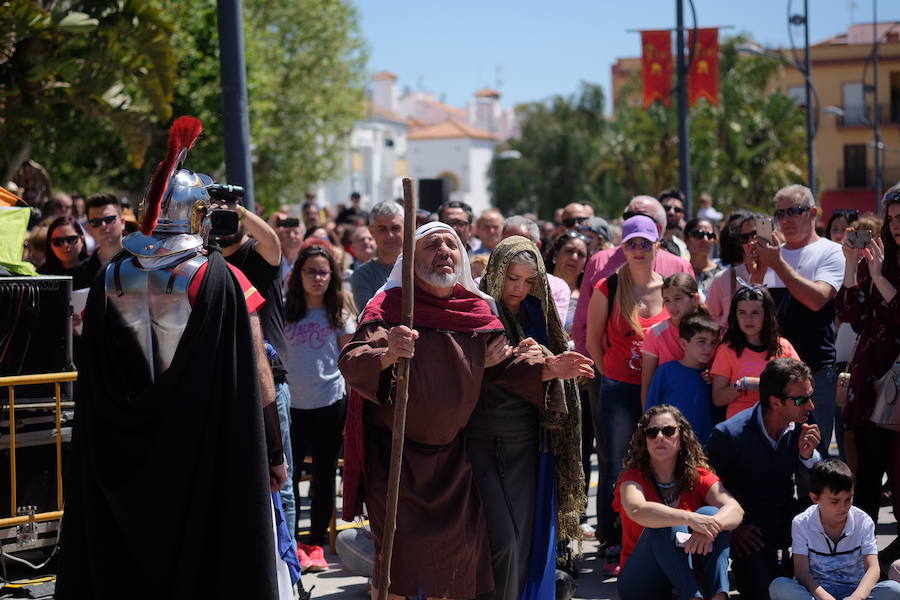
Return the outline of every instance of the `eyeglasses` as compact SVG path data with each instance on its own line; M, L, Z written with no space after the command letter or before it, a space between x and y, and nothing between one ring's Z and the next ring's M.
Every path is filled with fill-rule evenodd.
M465 220L456 219L452 219L445 222L445 224L449 225L454 228L462 228L467 227L471 224Z
M778 209L774 211L775 218L781 220L787 217L793 217L801 215L812 209L812 206L793 206L786 209Z
M781 396L780 399L793 402L795 406L800 407L805 405L812 400L813 393L802 396Z
M562 225L565 227L570 228L574 227L584 221L588 219L588 217L576 217L572 218L566 218L562 220Z
M61 247L64 245L75 245L80 239L80 235L72 235L70 236L66 236L56 237L51 240L51 244L56 247Z
M107 224L105 225L111 224L116 221L120 217L117 215L108 215L108 216L89 219L88 222L90 226L94 228L98 228L102 225Z
M663 209L664 208L666 212L672 211L680 214L684 213L684 208L678 206L673 204L668 204L670 205L663 205Z
M319 278L323 279L327 278L331 275L332 271L328 270L302 269L302 274L311 279L315 279Z
M750 232L737 234L735 237L739 244L747 244L757 237L757 233L755 230Z
M629 250L632 251L639 249L646 251L650 250L654 243L646 239L640 238L635 239L633 238L624 242L623 246Z
M652 217L646 213L641 211L625 211L622 216L623 220L627 220L635 216L644 216L652 219Z
M688 236L696 240L700 240L705 239L710 240L714 240L718 237L715 232L711 232L698 230L695 230L688 233Z
M678 426L668 425L663 427L646 427L644 430L644 437L651 440L657 438L661 432L667 439L672 437L678 432Z

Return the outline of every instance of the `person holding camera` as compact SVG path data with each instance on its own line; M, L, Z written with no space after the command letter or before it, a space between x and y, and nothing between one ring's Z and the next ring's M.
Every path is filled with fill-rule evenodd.
M237 212L238 228L233 234L216 237L226 261L241 270L266 301L259 310L260 322L264 339L275 349L275 355L269 359L275 386L276 397L287 468L287 479L280 493L288 527L292 534L296 525L296 511L292 480L293 465L290 436L290 392L282 359L286 351L286 343L284 333L284 309L281 278L282 251L279 236L261 217L240 205L219 201L212 204L213 210L228 210Z
M812 369L816 396L815 420L821 428L822 438L818 450L823 457L827 457L835 422L835 317L833 300L841 286L845 262L839 245L817 235L815 225L818 209L810 189L801 185L789 185L775 193L775 218L779 231L772 233L771 220L756 220L754 240L745 248L745 261L751 276L750 283L767 285L778 310L778 321L785 337L794 347L801 358Z
M849 229L842 245L846 263L843 285L836 298L837 317L860 332L859 342L849 365L850 378L843 415L844 429L853 433L856 460L850 461L856 476L856 504L877 523L883 474L887 471L895 516L900 513L900 432L876 426L870 420L876 397L876 382L892 368L900 352L900 240L900 183L891 188L884 196L883 225L880 234L864 242L864 249L854 243L854 233L866 233ZM894 542L882 554L884 563L900 557L900 543Z

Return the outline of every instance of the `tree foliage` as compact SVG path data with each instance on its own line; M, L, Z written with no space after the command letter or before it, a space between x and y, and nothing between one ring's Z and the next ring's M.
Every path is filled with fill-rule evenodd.
M0 89L0 131L7 142L0 151L4 182L35 152L46 152L49 147L64 160L90 159L90 155L77 157L67 153L67 145L90 133L83 127L87 124L101 127L100 139L118 138L132 167L139 168L151 141L152 122L169 119L176 63L169 42L172 27L155 5L138 0L73 0L66 2L26 0L8 0L0 6Z
M224 179L225 172L216 0L82 0L54 3L52 11L37 0L0 0L0 26L9 33L0 35L0 101L4 101L4 139L18 140L18 146L0 149L4 167L19 148L22 160L32 157L46 166L60 188L89 192L105 187L139 194L164 152L170 119L187 113L203 120L205 132L190 155L190 168ZM271 207L283 201L295 200L307 186L337 175L339 158L355 121L364 111L365 49L350 0L244 0L244 28L253 164L257 201Z
M617 215L629 197L639 194L655 194L678 183L677 115L674 101L669 109L658 103L644 111L640 102L640 74L623 87L621 101L612 120L602 120L603 94L597 86L583 83L578 95L525 105L518 109L522 122L522 135L507 144L521 154L520 160L495 158L491 168L493 196L498 207L516 210L533 207L532 193L540 199L542 216L548 217L553 209L572 201L592 201L604 215ZM749 206L761 207L769 203L773 192L783 185L803 181L806 157L803 109L783 93L766 91L781 64L767 57L739 55L736 46L747 41L741 36L724 41L720 51L720 103L716 107L702 100L690 110L689 123L692 186L695 193L710 192L720 207ZM582 113L595 106L593 120Z

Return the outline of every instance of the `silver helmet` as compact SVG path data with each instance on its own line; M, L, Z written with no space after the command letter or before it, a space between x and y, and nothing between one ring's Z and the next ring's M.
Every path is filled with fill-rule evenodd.
M193 117L179 117L170 130L167 155L158 167L148 187L140 206L141 230L126 237L122 245L135 256L160 259L176 254L181 254L202 247L204 238L200 234L211 202L207 187L213 183L212 178L207 175L180 168L188 152L202 131L202 123Z

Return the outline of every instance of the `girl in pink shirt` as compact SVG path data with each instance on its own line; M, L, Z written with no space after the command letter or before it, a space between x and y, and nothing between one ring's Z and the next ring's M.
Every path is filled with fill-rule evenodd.
M679 327L682 317L701 308L700 297L696 280L688 273L677 273L664 279L662 288L663 304L669 315L668 319L657 324L645 332L642 350L641 396L642 407L646 408L646 395L653 377L659 365L672 360L681 360L685 354L679 340Z
M727 406L725 418L730 418L739 412L755 405L759 400L759 376L769 360L779 357L799 358L791 343L780 335L774 302L766 287L744 286L739 288L732 299L728 320L729 326L722 343L718 347L711 371L713 403L717 406Z

